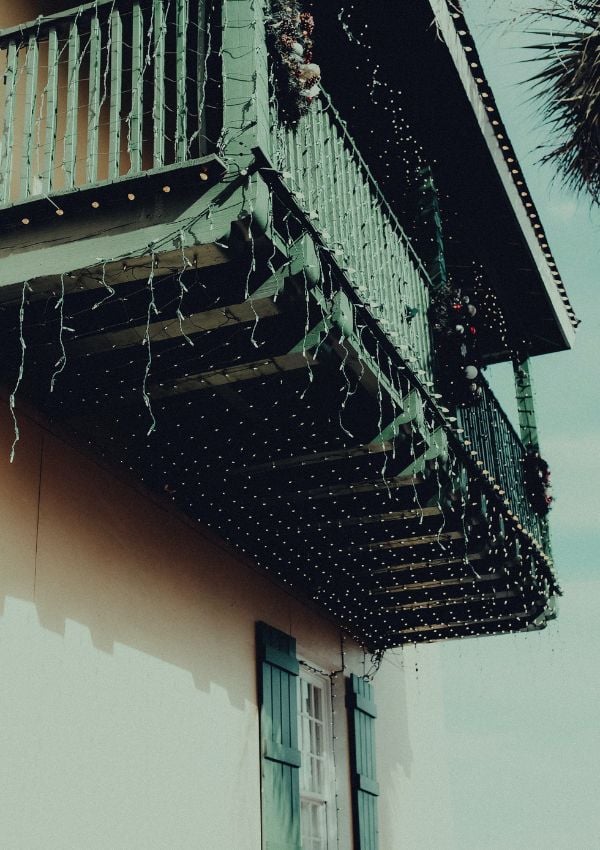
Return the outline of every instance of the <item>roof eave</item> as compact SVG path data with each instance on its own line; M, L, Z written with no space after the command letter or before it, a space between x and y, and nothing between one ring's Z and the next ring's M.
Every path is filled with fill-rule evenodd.
M497 137L498 131L493 125L494 116L498 116L497 108L493 102L484 103L457 30L454 16L459 15L462 25L467 26L458 10L451 12L446 0L428 0L435 16L436 25L447 47L487 147L489 154L502 184L522 237L537 271L541 285L547 297L548 305L564 344L564 348L572 348L578 322L571 307L551 254L540 247L540 240L531 222L532 217L539 223L539 217L532 206L532 212L527 212L509 165L506 161ZM506 132L502 127L502 134L507 141Z

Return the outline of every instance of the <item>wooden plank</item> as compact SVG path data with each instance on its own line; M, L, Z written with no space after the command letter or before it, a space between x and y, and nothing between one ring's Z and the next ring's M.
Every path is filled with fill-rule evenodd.
M362 457L391 450L393 446L392 442L387 441L337 449L333 449L290 457L280 458L264 463L245 466L236 471L237 474L249 474L259 472L313 465L338 461L356 457Z
M408 478L396 477L384 479L380 476L376 479L349 485L342 484L303 491L289 495L289 499L307 499L316 500L326 498L332 498L369 492L385 491L407 487L415 487L423 483L423 479L419 476L413 476Z
M89 80L88 103L87 132L87 163L86 172L87 182L91 184L95 183L97 179L98 167L100 108L101 86L101 70L102 40L100 23L98 17L94 16L90 23L89 48Z
M149 395L153 398L162 398L222 386L269 376L295 370L316 366L318 362L308 352L304 355L300 354L288 354L260 360L187 376L167 385L161 384L155 385L149 388Z
M536 624L535 620L530 620L523 614L501 616L491 625L484 624L478 627L471 625L465 627L453 628L452 633L444 633L439 636L432 632L422 636L418 635L410 639L411 644L417 642L431 644L444 641L485 636L512 634L534 631L540 631L546 628L547 623Z
M280 313L280 309L271 298L252 301L250 298L245 302L207 311L192 314L180 320L176 318L154 322L147 327L146 323L110 332L96 334L74 340L69 346L70 353L97 353L136 345L145 341L147 337L153 343L182 337L239 324L255 322L257 318L262 319L275 316Z
M439 543L444 544L455 540L464 539L463 531L453 531L424 535L420 536L416 535L406 538L396 539L365 544L354 544L347 549L354 551L367 550L390 550L428 545Z
M165 94L165 41L166 25L162 0L153 0L153 27L154 87L152 116L153 120L153 164L155 168L160 168L164 163L164 141L165 137L164 126Z
M187 59L188 0L176 0L176 119L175 142L175 160L182 163L187 157L187 102L186 93Z
M334 528L350 526L360 526L370 524L380 524L389 522L419 520L423 517L440 516L443 511L437 507L423 507L421 508L409 509L364 516L350 517L339 519L317 524L315 527L320 528Z
M63 167L65 174L65 188L74 188L76 180L77 139L78 129L79 87L80 63L80 37L77 22L73 21L69 29L68 48L68 76L66 122L64 145Z
M110 57L110 105L109 128L109 151L108 174L109 180L118 177L120 170L121 129L121 114L123 67L123 32L121 16L119 11L116 9L111 12L110 19L110 36L111 40Z
M472 602L500 601L519 597L520 595L513 591L501 591L494 592L447 597L443 599L434 599L389 606L384 606L384 610L390 612L413 611L436 609Z
M522 613L509 613L490 617L459 621L447 623L419 625L391 631L389 634L399 636L404 635L409 636L421 632L445 632L450 630L479 625L490 625L511 620L518 620L525 619L532 614L524 612Z
M48 77L46 87L46 122L44 159L42 181L43 179L43 192L48 195L52 189L55 160L57 121L58 65L58 36L55 28L51 28L48 37Z
M76 269L64 277L65 293L106 289L104 281L112 287L139 280L147 279L151 270L151 255L139 256L82 269ZM179 249L154 254L155 277L170 274L183 268L185 263L188 267L199 268L211 267L229 262L230 258L227 250L213 243L209 243L185 248L183 252ZM54 291L60 280L60 275L35 277L30 281L36 293Z
M469 563L481 560L485 557L483 553L474 553L464 557L439 558L409 563L404 563L392 565L370 570L371 575L385 574L389 573L393 574L401 572L409 572L457 564Z
M384 588L379 588L370 591L370 595L376 596L395 595L403 593L409 593L416 590L425 590L459 586L465 584L474 584L487 581L509 581L509 576L503 572L495 572L493 573L485 573L481 575L470 574L444 579L435 579L427 581L417 581L405 583L401 585L394 585Z
M34 151L34 136L37 95L39 52L37 38L33 35L29 38L26 56L26 75L24 113L23 145L22 149L20 183L20 197L25 200L31 193L32 172Z
M210 20L206 14L206 4L203 0L198 3L197 12L196 73L197 118L198 152L201 157L207 152L206 125L206 103L207 65L211 50L211 38Z
M510 577L504 572L496 572L492 573L484 573L481 575L464 575L448 579L435 579L421 582L417 581L388 587L370 591L371 595L376 596L398 595L404 593L411 594L417 591L442 590L451 587L459 587L463 585L484 583L487 582L500 582L509 583Z
M144 63L144 25L143 14L139 3L134 3L132 10L132 41L131 64L131 107L129 119L128 144L128 149L130 160L130 173L139 173L142 169L142 142L143 120L143 89Z
M18 54L15 41L10 41L6 53L6 66L4 74L5 86L5 95L3 103L4 109L4 119L2 137L0 141L0 203L4 204L10 199L11 193L14 132L14 118L16 91Z

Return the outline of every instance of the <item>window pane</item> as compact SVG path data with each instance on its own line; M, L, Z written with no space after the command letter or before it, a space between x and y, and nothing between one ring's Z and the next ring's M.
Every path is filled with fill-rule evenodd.
M318 803L306 801L302 801L301 810L302 840L302 846L303 850L327 850L327 839L326 806L324 803Z
M315 723L314 726L314 750L315 754L320 756L323 755L324 749L323 732L323 728L321 723Z
M314 701L314 709L313 714L314 718L321 721L323 720L322 697L322 693L320 689L313 687Z
M328 808L333 802L333 791L330 785L330 772L329 763L331 742L329 738L331 721L328 694L329 683L325 677L318 677L312 674L301 675L299 681L299 706L298 729L299 743L301 750L301 768L300 775L302 850L333 850L329 845L328 826Z

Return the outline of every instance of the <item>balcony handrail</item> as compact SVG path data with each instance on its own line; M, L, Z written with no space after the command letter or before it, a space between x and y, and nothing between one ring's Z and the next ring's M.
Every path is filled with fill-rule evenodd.
M459 408L458 417L465 436L470 442L471 446L501 489L507 502L514 513L531 534L542 544L548 553L550 548L547 524L534 510L530 502L526 487L524 461L527 454L527 450L487 381L482 378L483 396L479 404L471 407Z
M31 35L42 35L50 28L62 22L69 23L75 18L79 20L88 14L97 12L104 7L117 6L119 0L93 0L93 1L59 12L48 15L40 15L36 19L7 28L0 29L0 49L6 49L10 41L14 41L17 36L25 38Z
M491 387L489 383L482 374L481 377L481 381L485 388L484 390L491 399L498 412L501 417L506 428L511 435L514 442L518 444L525 455L528 452L521 438Z
M141 174L204 157L209 147L205 90L210 81L203 0L177 0L169 4L158 0L98 0L0 32L0 50L4 67L4 86L0 88L0 207L6 207L61 192L94 187L103 181ZM22 135L22 145L14 146L15 133Z
M388 201L356 144L347 127L347 123L341 116L335 107L328 92L322 88L321 93L322 98L326 101L328 110L333 114L334 121L343 134L345 140L351 149L355 157L359 161L371 187L388 216L407 248L413 260L420 270L428 286L433 288L431 277Z
M273 159L292 179L294 187L304 199L303 203L309 215L317 217L326 242L333 248L338 247L343 251L346 270L350 283L371 310L405 360L432 381L432 345L429 318L430 295L432 290L430 277L383 194L329 96L325 93L314 102L295 130L277 120L276 110L272 109Z

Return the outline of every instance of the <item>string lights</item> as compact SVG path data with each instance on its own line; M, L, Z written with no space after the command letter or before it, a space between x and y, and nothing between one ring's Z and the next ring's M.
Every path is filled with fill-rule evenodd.
M141 251L90 260L90 267L62 275L55 310L47 312L41 292L28 302L29 284L2 313L3 331L20 339L7 362L19 373L10 398L11 412L23 378L26 338L33 379L26 391L43 406L59 416L98 451L125 467L199 523L207 524L277 579L330 612L349 634L373 651L371 676L387 646L523 628L543 613L549 594L558 592L551 563L541 547L541 527L520 495L525 491L512 439L483 380L464 371L473 361L463 363L464 381L482 388L477 408L459 413L435 374L431 326L432 279L328 97L314 92L312 109L273 130L273 162L236 170L236 155L228 155L227 198L211 195L194 219L165 227L164 237ZM138 119L157 168L164 167L166 138L175 157L182 141L187 155L203 152L208 140L203 114L210 104L203 87L186 132L165 118L159 87L142 118L134 110L141 77L132 81L127 122L127 153L134 154ZM270 27L274 40L280 31L299 68L309 66L312 26L293 3L287 11L274 4ZM141 75L174 60L163 49L175 22L168 3L162 23L149 16L139 54ZM471 301L461 295L454 321L467 335L489 308L485 275L474 265ZM214 61L223 59L221 29L198 28L204 37L195 67L204 68L202 86ZM114 101L106 57L89 73L104 72L97 104L97 122ZM269 222L260 237L253 192L259 182L269 190ZM487 439L469 439L484 419L506 445L495 454ZM178 190L176 180L161 174L155 189L161 203L171 203ZM217 144L224 153L244 127L219 129ZM198 266L197 254L218 247L223 262ZM138 203L145 177L137 188L122 189L122 203ZM106 200L95 192L87 214L101 217ZM282 87L272 93L272 118L281 115ZM299 92L310 93L318 74L311 69ZM340 13L349 38L360 46L364 33L352 36L347 14ZM372 94L377 99L387 85L375 74ZM209 184L213 172L196 168L198 183ZM166 97L176 103L184 91L180 81ZM194 227L201 220L206 243L197 244ZM134 12L125 12L122 24L133 33ZM305 28L291 33L283 12ZM391 121L399 134L409 131L398 115ZM94 40L92 23L86 50L91 58ZM237 222L228 238L222 221ZM59 206L69 219L68 197ZM272 60L283 63L280 44ZM156 135L162 113L164 135Z

